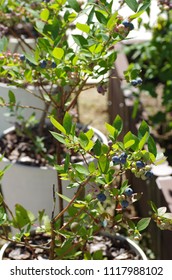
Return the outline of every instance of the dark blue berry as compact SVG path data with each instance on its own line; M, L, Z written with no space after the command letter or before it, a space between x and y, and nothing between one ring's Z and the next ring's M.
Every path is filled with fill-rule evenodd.
M148 178L152 178L153 177L153 173L151 171L147 171L145 174L146 177Z
M113 164L120 164L120 157L118 156L113 156L112 158Z
M127 155L124 151L120 156L120 157L127 158Z
M120 157L120 162L121 164L125 164L126 162L126 158L122 157Z
M105 94L106 90L105 86L104 86L101 84L100 83L97 87L97 92L101 94Z
M125 164L126 163L127 155L124 151L120 156L120 162L121 164Z
M130 22L126 20L125 19L122 23L125 27L129 29L130 31L134 29L134 25Z
M127 28L129 28L130 24L130 22L126 20L125 20L121 23Z
M54 62L52 62L51 67L52 68L56 68L57 66L58 65Z
M25 55L23 54L20 55L20 60L23 61L25 60Z
M140 77L136 79L136 80L139 86L140 85L141 85L143 81Z
M106 195L104 193L100 193L97 195L97 199L102 202L104 202L106 199Z
M41 60L39 65L40 65L41 68L46 68L47 64L47 62L45 60Z
M129 26L128 27L130 31L134 29L134 27L133 23L129 22Z
M141 161L137 161L136 164L137 168L142 168L146 165Z
M125 195L127 196L131 196L133 193L133 189L131 188L127 188L124 192Z
M137 86L138 84L137 80L132 80L131 83L132 86Z
M123 200L121 203L122 208L127 208L129 204L129 202L127 200Z

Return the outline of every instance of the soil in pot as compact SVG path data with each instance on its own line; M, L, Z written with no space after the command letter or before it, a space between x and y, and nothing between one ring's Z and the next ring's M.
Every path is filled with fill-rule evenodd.
M115 236L113 237L109 235L97 235L99 236L94 236L92 240L88 241L86 245L86 250L92 257L97 252L102 251L102 258L106 260L139 260L143 259L142 255L138 254L123 236ZM10 243L4 246L5 250L2 257L3 260L48 260L49 258L48 254L48 250L46 250L47 245L50 241L49 235L41 233L39 235L32 237L28 241L28 245L24 246L25 245L17 245L14 243ZM29 246L34 245L34 249ZM78 258L83 259L82 255ZM60 256L57 258L60 259Z
M10 161L16 162L27 165L36 166L41 166L52 165L55 163L56 147L56 141L49 131L54 129L50 124L45 128L44 128L42 133L43 137L39 137L38 126L33 127L32 131L25 133L20 133L21 129L20 127L17 128L18 132L17 134L15 128L14 128L8 130L7 129L8 133L4 133L0 140L0 152L6 158ZM78 162L82 161L82 157L76 153L72 153L71 158L72 162ZM77 127L77 132L78 134L81 130L86 131L88 130L87 126L83 126L78 124ZM64 147L63 152L65 156L66 151ZM95 135L96 140L99 136ZM100 141L103 139L99 139Z

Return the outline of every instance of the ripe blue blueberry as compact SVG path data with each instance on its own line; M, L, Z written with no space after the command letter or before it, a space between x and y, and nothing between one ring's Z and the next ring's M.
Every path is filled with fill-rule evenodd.
M133 23L129 22L129 26L128 26L130 31L134 29L134 27Z
M122 154L121 152L120 158L120 162L121 164L125 164L126 163L127 155L124 151Z
M39 65L40 65L41 68L46 68L47 64L47 62L45 60L41 60Z
M133 86L137 86L138 84L137 80L135 79L133 80L131 80L131 85Z
M127 200L123 200L122 202L121 200L121 205L123 209L124 207L124 209L128 207L129 203Z
M20 60L23 61L25 60L25 55L23 54L20 55Z
M126 162L126 158L124 157L120 157L120 162L121 164L125 164Z
M153 176L153 175L152 171L147 171L145 174L146 177L148 178L152 178Z
M141 78L139 76L138 78L131 80L131 85L136 86L134 87L139 86L143 83L141 82L143 82Z
M136 80L139 86L140 85L141 85L143 81L139 76Z
M116 164L120 164L120 157L118 156L113 156L112 159L114 166Z
M103 84L99 84L97 87L97 92L103 95L105 94L106 90L105 86Z
M141 161L137 161L136 164L137 168L142 168L146 165Z
M54 62L52 62L51 67L52 68L56 68L57 66L58 65Z
M120 157L127 158L127 154L124 152L122 153L121 153Z
M104 193L100 193L97 195L97 199L101 202L104 202L106 199L106 195Z
M134 25L130 22L126 20L125 19L122 23L125 27L129 29L130 31L134 29Z
M133 193L133 189L131 188L127 188L126 190L125 188L124 194L127 196L131 196Z

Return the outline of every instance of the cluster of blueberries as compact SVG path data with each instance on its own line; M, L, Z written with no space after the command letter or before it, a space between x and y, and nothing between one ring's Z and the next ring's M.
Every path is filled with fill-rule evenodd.
M133 189L129 187L127 187L124 192L124 195L127 197L131 197L133 193ZM106 196L103 192L101 192L97 195L97 199L101 202L104 202L105 201L107 197ZM120 200L121 207L124 209L128 207L129 206L129 202L125 199L124 198L121 202Z
M112 157L112 160L114 165L121 164L125 164L126 163L127 155L124 151L123 154L122 152L120 156L116 155Z
M53 60L52 62L48 60L49 61L43 60L41 60L39 64L39 65L41 68L45 68L49 67L52 68L56 68L57 66L57 65Z
M139 76L138 78L131 80L131 85L135 87L140 86L141 86L143 81L142 80Z
M56 68L57 66L57 65L54 61L46 60L42 60L39 62L39 66L44 69L48 67L49 68ZM28 63L29 63L31 62L27 60L24 54L21 54L20 56L20 60L23 61L25 61L25 58Z

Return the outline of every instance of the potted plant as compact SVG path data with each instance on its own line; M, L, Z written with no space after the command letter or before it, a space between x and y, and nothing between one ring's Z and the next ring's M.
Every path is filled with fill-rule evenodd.
M152 217L128 217L127 210L136 201L140 199L142 194L134 193L126 178L126 173L131 172L145 180L152 176L151 169L151 164L157 164L161 161L157 158L156 146L151 137L148 125L144 122L139 126L138 135L133 135L130 131L125 135L122 141L118 141L123 125L123 120L117 115L112 125L106 124L109 136L109 141L107 145L103 144L98 139L95 144L89 136L94 132L90 129L87 133L83 133L78 136L75 132L75 123L67 112L61 125L52 115L51 121L57 130L51 132L56 139L65 145L67 149L66 158L64 163L56 166L57 171L63 180L69 179L70 183L68 187L77 189L73 198L68 198L58 192L59 196L68 201L68 205L63 210L56 215L53 209L51 218L47 216L40 210L37 221L32 213L19 204L16 204L14 214L9 208L2 196L1 197L0 218L1 226L4 230L9 225L19 230L13 239L8 234L6 230L0 237L13 243L8 250L8 258L17 259L22 259L21 253L25 259L107 259L120 259L114 257L120 254L114 252L115 239L110 233L126 232L136 240L140 240L142 231L149 225L151 218L155 221L160 229L172 230L172 215L166 212L166 207L157 208L153 202L149 202L152 210ZM72 163L70 159L70 149L75 149L79 151L83 157L89 152L92 158L96 158L96 162L93 160L84 166L76 163ZM80 199L79 196L83 189L89 189L89 193ZM36 238L33 232L33 225L40 236ZM13 245L18 243L19 245L17 252ZM55 189L54 191L54 208L56 203ZM1 177L6 175L2 169ZM62 218L67 211L67 214L61 223Z
M79 254L81 258L93 258L86 249L88 240L97 232L101 231L108 223L118 229L119 224L126 229L130 228L136 240L140 238L140 232L149 224L150 218L144 218L136 223L124 216L122 211L140 197L132 193L132 189L129 188L127 180L123 181L123 177L128 170L145 179L151 176L150 165L156 162L156 147L145 121L141 125L137 137L129 132L125 136L122 143L116 140L122 129L122 120L118 115L113 124L106 124L110 139L108 144L102 143L98 138L93 142L94 130L89 128L85 131L76 132L76 127L69 112L76 105L78 96L84 88L89 78L99 79L97 90L101 93L105 92L105 82L109 80L104 76L113 66L116 56L113 48L116 43L124 39L134 27L131 21L139 16L148 5L141 5L135 2L131 6L135 13L125 20L116 12L114 13L112 8L113 0L108 3L103 0L97 3L90 1L81 8L76 1L49 1L41 10L40 18L37 22L37 30L42 36L38 40L34 54L16 55L15 62L13 56L7 56L3 52L1 56L1 76L8 78L11 83L19 87L25 87L25 82L38 85L41 93L36 97L42 99L45 105L41 119L38 128L40 134L43 130L46 116L50 115L51 124L59 131L55 132L50 126L51 134L56 140L56 161L55 168L57 172L58 188L51 186L52 192L52 214L49 222L44 216L44 212L40 210L38 221L42 224L43 219L45 223L44 229L51 235L47 248L50 259L59 258L69 258L76 259ZM13 228L18 228L20 233L15 236L19 241L23 238L28 242L27 237L31 235L30 230L35 220L32 214L19 204L16 205L14 215L5 198L1 198L1 209L2 225L13 225ZM163 211L163 218L152 202L152 207L155 213L153 218L162 226L171 228L171 221ZM63 195L62 180L69 180L68 188L75 189L75 195L71 199ZM73 49L66 33L72 22L76 24L73 26L84 34L73 34ZM2 97L1 104L10 106L11 112L15 112L16 99L14 94L10 90L8 104ZM102 205L112 199L115 211L113 215L103 210ZM80 154L83 159L85 166L72 161L73 152ZM24 121L22 128L18 127L19 135L25 129L23 133L34 136ZM79 196L84 189L92 191L94 195ZM58 212L55 211L56 191L59 198L59 207ZM79 21L79 14L86 15L85 23ZM65 147L66 159L62 158L62 146ZM37 149L39 150L43 143L37 139ZM67 200L68 204L64 209L62 201ZM143 149L148 142L148 150ZM37 182L33 186L37 189ZM20 103L17 108L23 107ZM5 238L11 240L6 234ZM47 150L43 153L47 156ZM6 212L11 216L10 220ZM69 217L64 216L68 212ZM49 90L45 89L48 84ZM59 32L55 32L57 27ZM30 93L35 96L35 92ZM88 159L87 155L93 160ZM30 184L27 189L31 188Z
M43 165L52 165L54 157L59 165L63 159L62 146L59 142L54 144L46 124L49 115L53 114L55 119L62 124L65 112L70 112L77 107L77 99L81 92L88 86L87 82L90 78L98 81L97 88L99 93L105 93L108 80L107 75L112 68L116 59L116 53L114 50L114 45L125 38L134 27L131 21L139 16L144 10L145 6L140 4L135 4L132 8L135 13L125 20L119 14L116 8L112 5L113 1L108 2L104 1L96 2L88 1L83 5L79 5L77 1L57 1L41 2L42 7L35 28L40 35L38 38L35 48L32 53L12 54L1 52L0 69L1 77L5 79L17 88L16 92L10 90L7 96L1 96L1 105L9 107L11 114L16 116L15 121L20 120L20 124L16 126L16 131L19 136L19 140L14 140L14 136L13 132L1 140L1 153L7 157L7 152L6 147L12 154L13 163L20 158L20 165L13 165L8 172L11 176L4 177L2 184L2 190L6 198L10 198L10 194L6 193L12 186L16 189L19 185L19 190L17 194L18 201L23 189L23 196L28 198L26 202L29 203L34 199L36 212L42 207L38 205L39 197L45 193L45 199L42 203L44 208L48 196L50 200L49 213L51 212L52 206L52 193L53 185L56 184L56 173L50 168L50 177L53 180L46 182L44 179L49 175L43 175L43 167L41 173L37 178L38 170L31 166L25 170L23 163L29 156L29 163L30 165L40 163L40 159L44 154ZM42 112L41 116L39 115L37 126L34 126L34 132L31 130L36 121L33 115L25 120L21 114L20 109L23 108L25 113L29 109L35 111ZM22 99L22 94L17 98L20 88L25 88L25 95L30 95L32 104L24 104L20 103L20 96ZM13 139L10 143L19 143L17 150L6 143L7 138ZM51 144L51 155L48 155L49 149L43 141L43 139L47 139ZM18 183L13 176L18 177L20 173L24 175ZM62 192L61 178L57 177L60 190L57 192ZM4 182L10 178L13 178L12 183ZM14 207L16 199L11 203L9 207ZM59 207L62 209L62 201L60 197ZM34 175L30 176L31 169L34 169ZM36 160L31 154L36 154ZM26 191L31 192L26 197ZM20 144L25 142L25 136L27 144ZM15 169L20 166L22 170ZM68 33L72 28L72 34ZM29 85L34 86L30 90ZM38 191L39 186L43 188ZM38 199L36 196L36 192L38 192ZM76 117L75 121L80 121ZM2 164L7 164L4 160ZM27 173L30 177L25 177ZM34 190L30 190L33 185ZM36 100L39 102L37 107ZM47 130L48 136L45 133ZM29 155L25 153L28 151Z
M172 67L171 60L172 55L171 48L171 35L172 13L170 1L159 1L160 12L159 13L156 24L152 28L147 26L152 33L152 38L146 42L138 45L134 44L130 47L126 49L129 60L131 64L129 65L130 71L133 67L139 71L141 77L144 81L140 87L133 90L135 99L137 105L139 102L142 112L142 119L145 119L152 128L152 132L157 141L167 156L170 164L172 163L171 156L171 130L172 120L171 111L172 107L171 90L172 86L171 81L171 71ZM133 83L134 87L138 85Z

